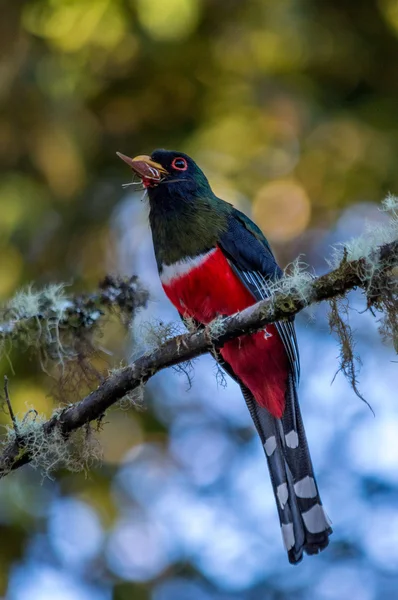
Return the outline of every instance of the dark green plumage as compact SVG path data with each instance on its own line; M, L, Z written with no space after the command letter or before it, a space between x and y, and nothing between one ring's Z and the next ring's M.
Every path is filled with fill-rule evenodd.
M226 230L229 210L229 205L222 206L220 211L214 209L214 200L207 198L188 200L178 204L178 207L169 208L166 203L159 204L151 203L150 216L150 223L152 231L156 259L159 267L163 264L168 265L187 257L194 257L215 247L221 234Z
M181 153L174 153L158 150L152 154L153 161L159 162L167 168L175 156L184 157L189 165L189 170L174 174L167 183L148 189L150 208L149 218L152 232L156 259L159 267L163 264L168 265L187 257L193 257L210 249L216 245L220 236L228 228L228 218L233 210L232 205L216 197L212 190L206 177L197 165L188 156Z

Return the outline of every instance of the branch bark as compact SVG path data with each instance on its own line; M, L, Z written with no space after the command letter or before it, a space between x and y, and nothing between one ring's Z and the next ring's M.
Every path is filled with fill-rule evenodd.
M42 425L44 435L48 437L57 427L63 437L91 422L101 418L107 409L163 369L194 358L220 347L228 341L241 335L254 332L276 321L292 317L308 305L341 296L355 288L361 288L369 293L369 262L364 258L353 261L343 260L337 268L322 276L315 278L307 285L305 295L293 288L287 292L276 292L271 299L263 300L241 312L217 321L217 325L211 324L199 331L174 337L151 352L142 356L128 366L108 378L96 389L83 399L55 414ZM30 461L29 441L19 437L4 446L0 459L0 478ZM378 273L389 272L393 267L398 265L398 240L377 248L372 257L372 262L377 261ZM372 283L371 294L373 298L377 291Z

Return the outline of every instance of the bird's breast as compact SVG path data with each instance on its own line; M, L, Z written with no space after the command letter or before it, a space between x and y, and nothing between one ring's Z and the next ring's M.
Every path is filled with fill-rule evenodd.
M166 294L181 314L192 317L205 325L218 316L232 314L254 303L254 298L235 274L221 250L217 247L205 253L178 261L170 265L164 265L160 276L162 284Z
M190 317L203 324L207 324L218 316L230 315L253 304L256 300L240 280L219 248L214 248L209 252L162 267L161 276L162 286L170 300L184 317ZM220 351L221 356L240 380L253 394L258 403L269 410L275 416L280 418L284 411L286 384L288 368L286 352L274 325L269 325L265 330L249 335L241 336L226 343Z

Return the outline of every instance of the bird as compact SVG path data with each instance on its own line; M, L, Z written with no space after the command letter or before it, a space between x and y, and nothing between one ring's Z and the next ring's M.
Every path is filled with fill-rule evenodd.
M183 320L193 322L199 327L205 327L215 319L236 313L271 295L273 287L283 274L263 233L251 219L228 202L217 197L204 173L192 158L182 152L157 149L150 155L141 155L131 158L118 152L118 156L129 166L145 190L149 200L149 219L158 271L163 289ZM299 354L294 322L290 319L277 322L256 333L246 334L229 341L215 351L216 360L239 385L264 449L277 508L284 546L291 564L299 564L304 554L315 555L327 547L333 529L321 501L309 451L298 399L298 386L300 374Z

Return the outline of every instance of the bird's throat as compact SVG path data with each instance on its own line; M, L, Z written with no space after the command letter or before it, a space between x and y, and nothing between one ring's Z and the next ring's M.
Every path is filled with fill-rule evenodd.
M159 202L150 202L150 212L149 216L153 239L154 248L159 270L165 265L171 265L189 258L194 258L215 248L221 234L227 228L227 215L225 210L216 210L209 199L196 199L192 201L177 197L164 198Z

